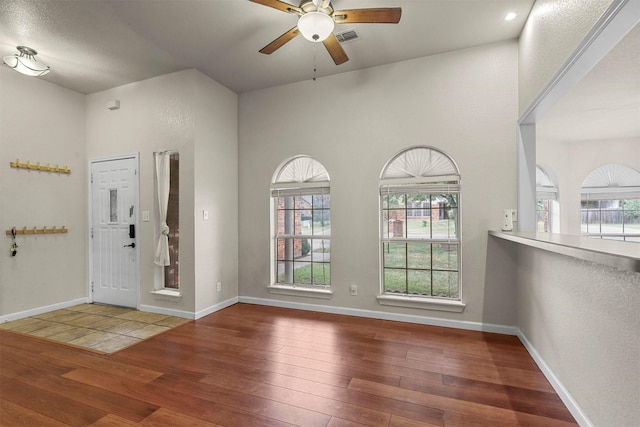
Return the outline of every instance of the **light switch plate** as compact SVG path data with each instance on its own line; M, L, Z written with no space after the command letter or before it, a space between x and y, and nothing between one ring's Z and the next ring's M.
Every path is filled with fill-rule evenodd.
M203 220L207 221L209 218L209 212L207 210L203 210Z
M150 215L149 211L143 211L142 214L142 221L145 222L149 222L150 220Z

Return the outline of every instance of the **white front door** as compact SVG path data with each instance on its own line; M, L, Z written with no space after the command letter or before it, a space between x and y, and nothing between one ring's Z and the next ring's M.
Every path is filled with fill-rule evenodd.
M138 192L137 157L133 156L117 159L91 162L91 278L92 300L95 302L128 307L137 307L138 299L138 269L136 239L139 232L137 228Z

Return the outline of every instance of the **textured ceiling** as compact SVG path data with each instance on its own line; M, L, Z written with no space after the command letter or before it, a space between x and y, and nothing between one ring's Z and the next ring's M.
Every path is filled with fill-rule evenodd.
M550 143L640 138L640 25L636 25L634 29L566 95L537 122L537 138L539 142Z
M0 5L0 56L16 53L15 45L26 45L39 51L38 59L51 66L52 72L42 79L85 94L107 89L186 68L195 68L237 93L313 78L314 61L319 77L518 37L534 1L532 0L333 0L336 9L371 7L401 7L403 12L400 24L344 24L336 26L336 32L356 28L362 38L342 46L351 60L339 66L335 65L322 45L313 44L299 36L269 56L257 51L296 24L296 16L244 0L8 0L1 0ZM502 18L510 11L518 13L515 20L507 22Z

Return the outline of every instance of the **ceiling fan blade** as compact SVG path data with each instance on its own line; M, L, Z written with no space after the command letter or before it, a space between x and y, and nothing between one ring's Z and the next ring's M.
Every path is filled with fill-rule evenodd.
M259 52L265 54L270 54L272 53L294 38L300 33L297 25L283 34L261 49Z
M330 34L328 38L323 41L324 46L325 46L333 60L336 65L339 65L349 60L344 50L340 44L338 40L334 34Z
M302 10L298 7L292 5L278 0L249 0L249 1L273 8L284 12L302 14Z
M334 20L337 24L350 23L398 23L400 20L402 12L402 8L396 7L398 8L381 8L359 9L335 11L333 15Z

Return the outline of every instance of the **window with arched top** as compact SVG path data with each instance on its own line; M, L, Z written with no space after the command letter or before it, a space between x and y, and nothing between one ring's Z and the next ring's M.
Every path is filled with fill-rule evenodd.
M274 258L272 277L272 283L279 286L299 287L317 289L328 289L330 285L330 185L329 174L321 163L309 156L301 155L287 160L275 171L271 186L271 195L274 207L273 216L273 244Z
M420 146L408 148L395 155L383 168L380 180L381 285L383 295L393 295L457 300L461 299L460 282L460 199L461 187L459 170L453 159L443 152L433 147Z
M559 233L559 215L558 190L557 179L551 170L544 166L540 165L536 165L536 206L537 228L537 232L550 232Z
M581 192L581 233L590 237L640 242L640 169L632 166L621 164L606 164L592 171L583 182Z

